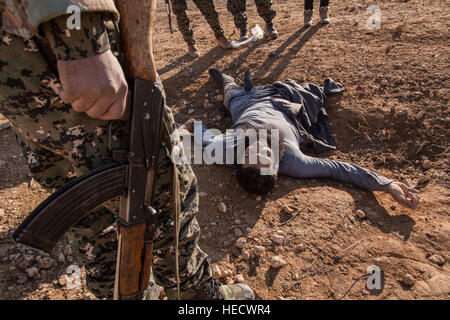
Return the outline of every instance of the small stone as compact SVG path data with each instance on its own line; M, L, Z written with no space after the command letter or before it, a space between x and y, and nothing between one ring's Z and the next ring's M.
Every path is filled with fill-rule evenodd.
M305 251L305 246L303 244L299 244L296 249L297 252L301 252Z
M239 238L236 242L236 247L241 249L245 248L245 247L247 243L247 239L243 237Z
M32 267L25 270L25 273L26 271L28 277L31 278L40 278L39 272L37 268L36 267Z
M366 213L365 215L364 211L360 210L356 210L356 215L359 217L357 218L364 219L366 218Z
M67 256L66 259L68 263L72 263L74 260L73 256Z
M401 282L405 285L409 287L413 286L415 282L415 280L413 276L409 274L406 274L403 278Z
M242 259L245 260L249 260L251 255L250 256L250 252L246 250L245 249L242 253Z
M384 266L389 263L389 258L387 257L376 257L378 258L374 258L373 261L376 265L381 267Z
M15 272L16 271L16 267L14 266L10 266L9 271L11 272Z
M63 252L65 254L63 255L70 256L72 255L72 248L70 246L66 246Z
M423 161L423 164L422 165L425 170L428 170L432 168L432 163L431 161L427 159L428 160Z
M425 175L419 175L418 180L417 180L419 184L424 184L426 183L431 179Z
M284 237L278 234L274 234L276 235L272 235L270 239L273 243L280 245L282 245L284 242L285 237L284 239Z
M23 270L24 270L31 267L33 264L35 259L34 258L32 255L24 255L23 257L23 261L19 263L18 267Z
M234 279L235 281L235 283L239 283L243 284L245 283L245 279L244 279L243 275L239 274L237 275L236 275Z
M222 95L217 95L216 97L217 101L222 102L224 101L224 96Z
M19 275L17 281L18 284L23 284L29 279L24 275Z
M265 239L263 242L263 245L266 246L272 246L273 242L269 239Z
M284 266L288 263L279 256L273 256L271 260L271 266L276 269Z
M243 236L243 232L239 229L238 228L233 231L233 232L235 236L239 238Z
M446 261L445 260L440 254L434 254L432 255L427 259L433 263L437 264L438 265L444 265Z
M61 254L58 254L57 258L57 262L61 264L65 263L65 258L64 254L60 253Z
M223 274L219 266L217 265L213 265L212 272L213 270L213 279L218 280L216 279L221 279L223 276Z
M223 213L226 213L227 212L227 208L224 202L220 202L218 206L219 211Z
M202 197L207 197L208 195L208 193L204 192L199 192L199 196Z
M48 269L53 266L54 262L54 260L50 258L47 257L41 258L39 255L37 259L38 265L41 269Z
M195 109L189 109L188 112L189 115L192 115L195 111Z
M63 275L58 279L57 284L62 287L66 286L68 278L68 276L67 275Z
M256 199L257 203L258 202L262 200L262 197L261 196L257 196Z
M387 79L383 79L382 81L381 79L380 85L383 87L385 87L389 85L389 83Z
M209 100L207 99L205 99L203 103L203 105L206 109L207 108L209 104Z
M9 249L6 247L0 247L0 258L3 258L8 256L9 254Z
M240 225L241 224L241 220L237 219L235 220L235 224Z
M255 246L254 251L255 255L259 257L263 255L264 254L266 250L265 247L261 246Z

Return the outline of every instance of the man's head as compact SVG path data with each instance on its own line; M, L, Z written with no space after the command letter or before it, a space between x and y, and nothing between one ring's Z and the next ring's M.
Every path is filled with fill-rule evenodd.
M279 161L282 157L283 149L279 142L273 143L272 138L279 139L278 135L274 138L268 130L267 136L261 136L259 133L254 140L247 138L245 140L245 152L243 164L238 165L236 176L238 181L244 189L251 193L262 195L265 195L272 191L275 186L278 179L278 169ZM272 147L277 147L279 152L273 152Z

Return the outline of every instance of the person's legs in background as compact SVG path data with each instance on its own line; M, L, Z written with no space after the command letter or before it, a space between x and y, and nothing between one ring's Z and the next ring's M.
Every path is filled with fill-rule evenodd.
M176 17L179 30L182 33L184 41L188 44L188 54L192 57L197 59L200 55L195 40L193 36L193 30L190 24L189 16L188 18L187 13L187 5L186 0L171 0L172 5L172 9Z
M276 11L272 8L272 4L273 4L272 0L255 0L256 8L257 6L258 13L264 20L266 24L265 29L266 32L270 39L275 39L278 37L278 33L275 28L273 23L273 19L274 19L276 15Z
M304 3L304 27L310 27L312 24L312 19L314 10L313 5L314 7L314 0L305 0ZM329 0L321 0L320 2L320 6L319 10L321 19L321 23L325 24L329 24L330 23L329 14Z
M229 12L233 15L235 27L240 30L240 40L243 41L249 39L249 32L247 27L248 19L246 13L246 0L227 0L227 8Z
M219 16L215 8L213 0L193 0L194 2L205 18L213 31L217 41L217 45L218 45L224 49L230 49L231 45L224 35L224 32L220 24Z
M329 14L329 0L321 0L320 5L320 9L319 7L321 22L323 24L328 24L330 23Z

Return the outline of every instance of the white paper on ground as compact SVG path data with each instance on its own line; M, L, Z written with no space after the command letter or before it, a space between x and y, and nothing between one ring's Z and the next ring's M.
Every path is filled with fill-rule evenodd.
M249 43L255 42L258 40L263 38L264 34L263 30L259 24L258 24L251 30L252 34L252 37L246 40L242 41L235 40L231 42L232 48L235 49L245 45Z

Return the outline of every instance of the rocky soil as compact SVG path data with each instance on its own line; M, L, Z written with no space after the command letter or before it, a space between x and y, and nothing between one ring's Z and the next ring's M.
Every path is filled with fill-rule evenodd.
M237 184L231 168L194 165L201 189L200 223L203 231L200 244L214 262L215 277L225 283L244 282L250 285L261 299L450 299L450 244L448 143L449 139L449 8L436 0L377 0L382 14L381 30L368 30L366 22L369 16L366 9L374 2L350 0L332 3L332 24L328 26L317 25L317 11L313 28L302 29L302 2L277 0L274 6L278 13L275 23L281 36L275 41L263 40L235 51L225 52L215 46L212 33L202 16L189 1L194 31L202 56L195 61L186 56L186 48L180 33L170 34L162 0L159 4L155 42L156 59L170 104L180 125L190 118L204 121L207 126L224 130L230 126L231 120L223 115L220 108L223 98L215 83L209 79L207 69L213 66L224 70L241 81L246 68L252 68L256 84L266 84L289 77L300 82L322 83L328 76L340 82L348 89L341 102L330 111L330 119L339 150L320 156L352 162L376 171L386 176L416 185L423 201L415 211L398 206L387 194L366 192L331 180L297 180L283 177L273 193L264 199L245 193ZM10 128L0 131L0 299L94 299L84 288L82 268L80 273L81 287L73 289L73 265L78 265L67 240L63 240L51 255L47 255L13 243L10 235L18 225L48 194L32 181ZM379 266L385 274L384 289L380 292L369 292L361 279L371 265ZM238 35L223 0L215 1L227 36L236 40ZM251 25L264 23L257 15L254 4L249 0L248 11ZM0 124L7 121L0 116Z

